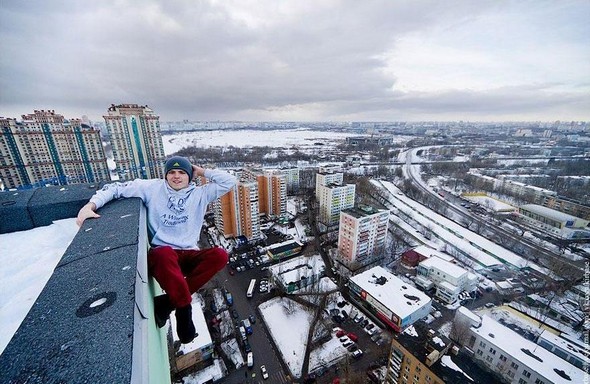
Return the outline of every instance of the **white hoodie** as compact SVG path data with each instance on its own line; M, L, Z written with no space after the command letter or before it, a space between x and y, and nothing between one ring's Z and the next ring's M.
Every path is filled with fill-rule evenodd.
M200 187L191 182L188 187L178 191L173 190L164 179L154 179L148 180L138 179L128 182L107 184L90 199L98 209L113 199L133 197L139 197L147 207L149 236L152 246L169 245L176 249L199 249L197 244L208 204L228 192L236 183L236 178L232 175L223 171L206 169L205 177L212 181Z

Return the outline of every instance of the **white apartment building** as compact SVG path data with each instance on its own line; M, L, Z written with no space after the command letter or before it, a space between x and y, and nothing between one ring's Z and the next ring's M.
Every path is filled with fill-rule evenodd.
M418 264L417 269L416 283L423 286L428 286L431 281L436 288L436 297L449 304L456 302L462 292L471 292L477 287L477 276L453 263L442 259L436 256L432 256L424 260Z
M320 201L320 192L321 194L320 188L321 186L334 185L343 185L343 173L339 172L329 171L323 170L325 169L321 169L316 175L316 200Z
M164 171L165 155L161 135L159 117L148 107L135 104L123 104L119 105L112 105L108 108L107 115L103 116L111 141L115 165L120 180L132 180L138 178L147 179L164 177Z
M299 190L300 174L300 169L297 167L293 167L289 168L282 168L277 171L285 176L285 180L288 193L293 193Z
M583 383L586 377L585 372L565 360L525 338L486 315L480 317L463 307L461 307L456 311L455 322L467 324L467 333L463 339L466 347L473 351L473 358L481 365L494 372L508 382L522 384L564 384Z
M389 210L377 210L376 208L367 206L362 206L358 208L346 209L340 212L338 244L338 257L342 263L349 266L355 262L363 265L382 255L386 241L389 218Z
M354 206L356 186L354 184L340 185L335 185L331 184L326 186L320 185L317 191L315 192L319 194L319 221L328 226L338 223L340 218L340 212L346 209L353 208Z

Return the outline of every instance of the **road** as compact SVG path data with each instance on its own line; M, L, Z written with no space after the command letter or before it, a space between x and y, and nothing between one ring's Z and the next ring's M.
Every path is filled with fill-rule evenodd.
M499 224L490 223L490 218L482 218L472 213L466 209L458 207L445 199L441 197L424 184L420 175L412 160L413 156L420 148L416 148L408 151L405 158L404 172L404 176L410 180L413 184L425 193L437 197L450 210L471 222L476 223L480 228L480 232L489 239L500 238L509 238L522 249L518 252L523 255L538 255L539 259L538 263L544 266L554 266L562 263L567 264L575 268L581 268L581 264L573 262L538 245L525 237L519 236L502 228Z

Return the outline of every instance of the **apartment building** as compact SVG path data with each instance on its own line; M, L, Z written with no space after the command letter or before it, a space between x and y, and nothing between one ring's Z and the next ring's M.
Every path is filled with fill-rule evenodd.
M287 193L295 193L299 191L300 187L300 169L297 167L288 167L290 168L284 167L286 168L280 168L277 172L285 176L285 180L287 189Z
M259 202L259 213L264 214L270 217L286 218L287 212L287 184L285 175L271 170L249 169L243 169L240 174L244 180L255 181L258 183Z
M0 178L5 188L24 188L39 187L47 185L65 185L75 183L84 183L104 181L110 181L110 176L99 130L82 123L81 119L67 119L53 110L35 110L33 114L23 115L22 121L18 122L12 118L0 118Z
M367 206L361 206L357 208L346 209L340 212L338 243L338 258L344 264L349 266L355 263L363 265L383 256L387 234L389 219L389 210L379 210L373 207Z
M465 329L466 334L462 339L465 345L473 354L473 358L481 366L493 372L507 382L522 384L560 384L583 383L587 377L584 371L558 356L520 335L487 315L479 316L462 307L455 314L455 322L468 325Z
M327 185L320 185L316 193L319 193L319 221L327 226L330 226L338 223L340 218L340 212L343 210L353 208L355 199L356 186L353 184L342 185L331 184Z
M316 175L316 200L320 201L320 196L321 192L320 187L322 186L335 185L339 186L343 184L343 172L337 172L332 168L320 168L318 173Z
M132 180L138 178L147 179L164 177L164 169L165 157L160 129L159 116L155 114L153 110L147 106L142 106L135 104L123 104L119 105L112 105L108 108L107 115L103 116L112 146L114 160L117 172L120 180Z
M230 191L214 202L214 216L216 228L226 237L238 237L243 236L249 239L257 239L261 237L259 213L258 181L246 180L240 178L235 186Z
M495 378L475 364L472 363L469 357L459 351L447 337L438 332L420 324L415 324L410 332L404 332L392 338L384 384L432 384L455 383L475 383L482 384L495 383Z
M432 256L420 262L417 267L416 284L425 287L432 285L436 288L435 296L445 303L451 304L457 301L462 292L469 293L476 289L477 283L477 276L453 263L436 256Z

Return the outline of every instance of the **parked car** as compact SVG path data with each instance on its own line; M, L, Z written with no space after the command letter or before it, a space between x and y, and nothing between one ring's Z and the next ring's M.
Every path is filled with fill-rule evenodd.
M358 358L362 357L363 353L362 350L358 349L354 351L351 354L353 358Z
M248 341L246 339L244 342L244 349L246 353L251 352L251 347Z
M340 337L339 338L347 334L346 333L345 331L340 329L340 330L336 332L336 337Z
M252 352L248 352L247 357L247 364L248 368L252 368L253 366L253 354Z
M348 338L353 341L356 342L358 341L358 336L355 334L351 332L350 332L348 333L347 334Z
M261 365L260 370L261 370L261 374L264 380L268 379L269 375L265 366L266 365Z
M357 323L359 323L364 320L364 316L360 314L359 314L354 318L354 322Z
M255 324L256 322L256 317L252 314L250 314L248 318L249 318L250 322L250 323Z
M238 313L234 308L231 312L231 314L234 319L238 319L239 318L239 314Z
M340 342L344 343L350 341L350 339L346 336L341 337L339 338Z
M374 327L368 331L366 332L371 336L373 336L381 332L380 328L378 327Z
M352 344L351 345L347 347L348 351L352 352L358 349L357 345L354 343Z
M345 347L347 347L353 344L353 342L349 340L349 341L344 342L342 345Z

